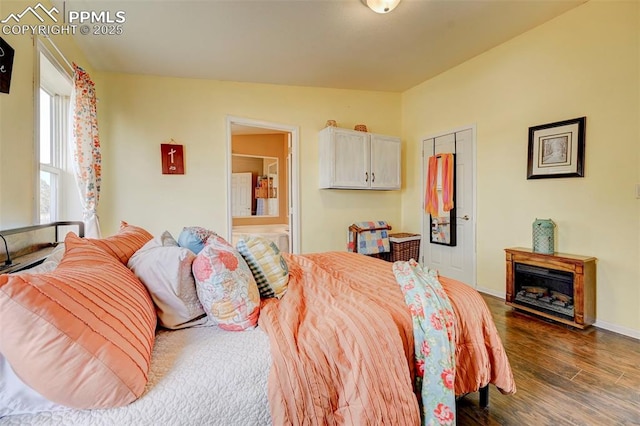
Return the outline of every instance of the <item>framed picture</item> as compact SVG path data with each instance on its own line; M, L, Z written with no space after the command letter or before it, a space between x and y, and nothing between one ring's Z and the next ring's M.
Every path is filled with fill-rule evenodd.
M527 179L574 177L584 177L585 135L585 126L586 116L574 119L536 126L529 128L528 145L528 158Z

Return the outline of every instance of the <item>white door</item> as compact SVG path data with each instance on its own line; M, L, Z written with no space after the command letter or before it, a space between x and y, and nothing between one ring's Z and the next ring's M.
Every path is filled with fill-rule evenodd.
M423 168L422 187L423 205L422 214L423 220L422 230L423 264L439 271L440 275L455 279L476 288L475 218L475 128L465 128L461 130L439 135L423 140ZM428 167L428 158L435 154L455 152L455 176L456 246L450 246L430 243L430 233L432 229L429 214L425 213L424 202L424 195L426 191L426 179Z
M294 234L295 230L294 223L294 201L292 188L294 188L294 163L292 139L292 134L288 132L287 138L288 138L286 163L289 194L287 198L288 202L287 206L289 230L289 248L292 253L297 253L297 251L292 250L295 241Z
M400 189L400 184L401 142L399 138L372 134L370 139L371 165L370 176L371 188L388 189Z
M252 190L252 173L232 173L231 191L231 195L232 217L238 217L251 216L252 196L251 192Z

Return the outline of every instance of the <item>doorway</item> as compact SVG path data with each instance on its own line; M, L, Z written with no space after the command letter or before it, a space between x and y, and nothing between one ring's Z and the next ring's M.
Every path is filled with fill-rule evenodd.
M238 117L227 116L227 169L228 241L234 241L234 222L242 224L257 223L268 223L267 227L287 226L287 252L300 253L299 185L299 162L298 158L299 130L297 126L274 123ZM253 207L248 214L238 215L238 200L233 197L234 188L238 188L239 173L233 168L248 167L247 163L261 161L264 167L262 172L254 172L250 195L243 194L242 197L251 199ZM276 158L280 157L275 166L264 148L274 139L280 139L285 144L281 154L277 154ZM259 148L252 153L246 149L247 142ZM244 145L243 151L234 146L234 140ZM259 224L255 229L255 233L261 233Z
M426 212L424 203L422 211L422 263L430 268L438 270L439 274L462 282L474 288L477 286L476 279L476 244L475 240L476 232L476 178L475 174L476 154L476 131L475 126L467 126L424 138L422 142L423 161L422 186L423 204L426 192L429 158L435 155L447 153L455 153L455 204L453 225L456 238L453 244L443 244L436 238L432 238L432 232L437 234L440 230L434 227L434 218Z

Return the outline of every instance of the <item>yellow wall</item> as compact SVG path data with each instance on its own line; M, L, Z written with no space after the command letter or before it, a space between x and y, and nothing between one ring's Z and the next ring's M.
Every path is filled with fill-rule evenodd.
M121 218L157 233L167 229L177 234L183 226L198 225L227 232L227 185L226 120L228 115L297 126L300 130L302 252L344 249L347 225L356 220L387 219L397 231L420 231L420 137L476 123L478 148L477 179L478 208L477 221L478 287L497 294L504 294L504 247L531 245L531 224L536 217L552 218L558 225L557 248L561 251L598 256L598 323L640 336L640 202L634 198L634 185L640 181L640 43L638 2L590 2L401 94L210 81L93 72L68 36L54 39L66 56L88 69L96 82L103 155L103 188L99 210L104 235L114 233ZM33 78L34 48L29 36L2 36L16 49L11 94L0 94L0 227L5 228L32 223L35 187ZM328 119L336 119L341 127L351 128L358 123L366 123L372 132L403 136L403 191L383 192L318 190L317 133ZM526 180L527 127L582 116L587 117L585 178ZM185 145L187 173L183 176L162 175L158 144L172 139ZM0 2L0 16L25 8L30 2Z
M557 225L557 251L597 256L597 318L599 323L640 335L640 238L640 209L634 195L634 185L639 181L640 139L639 34L640 22L637 2L596 2L592 1L483 54L408 91L403 94L403 137L406 142L406 189L403 194L402 214L404 229L420 230L421 192L420 137L469 124L477 124L477 286L503 296L505 291L504 248L515 246L531 247L531 225L535 218L552 218ZM586 116L586 161L584 178L526 180L528 127L582 116Z
M396 225L400 222L400 191L378 192L327 190L318 190L318 155L317 134L324 126L327 119L336 119L341 126L351 128L361 122L368 124L370 131L394 135L400 134L401 94L284 86L104 73L101 77L103 95L100 104L101 133L109 134L103 149L104 180L99 211L104 234L114 233L119 220L126 220L157 233L167 229L176 234L185 226L204 226L225 235L228 228L227 205L227 115L300 127L301 247L303 252L345 249L347 228L353 221L381 219ZM186 175L161 175L159 145L171 139L186 146Z
M29 225L34 223L36 173L34 129L34 92L35 46L34 39L29 35L8 35L2 34L2 38L15 49L10 94L0 94L0 229ZM91 73L91 69L70 36L52 36L52 40L70 61L74 61ZM18 13L35 3L27 1L2 1L0 5L0 15L3 19L10 13ZM27 24L40 24L31 14L24 17ZM43 1L43 5L50 6L49 2ZM49 44L45 41L45 46L50 48Z

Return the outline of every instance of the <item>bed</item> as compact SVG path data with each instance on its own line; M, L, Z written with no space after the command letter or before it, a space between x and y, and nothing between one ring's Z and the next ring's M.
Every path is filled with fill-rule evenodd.
M127 406L95 410L58 409L38 413L0 417L0 424L40 425L77 424L105 425L120 424L152 425L163 424L254 425L285 424L363 424L367 423L420 424L420 413L413 387L414 374L412 320L388 262L353 253L331 252L303 255L284 254L290 273L287 293L280 299L262 299L258 327L240 332L225 331L217 327L199 326L176 330L157 330L146 385L140 397ZM456 361L455 395L462 395L495 385L500 392L507 394L515 392L515 385L508 360L488 309L477 291L457 281L441 278L442 285L448 294L455 313L456 335L455 357Z

